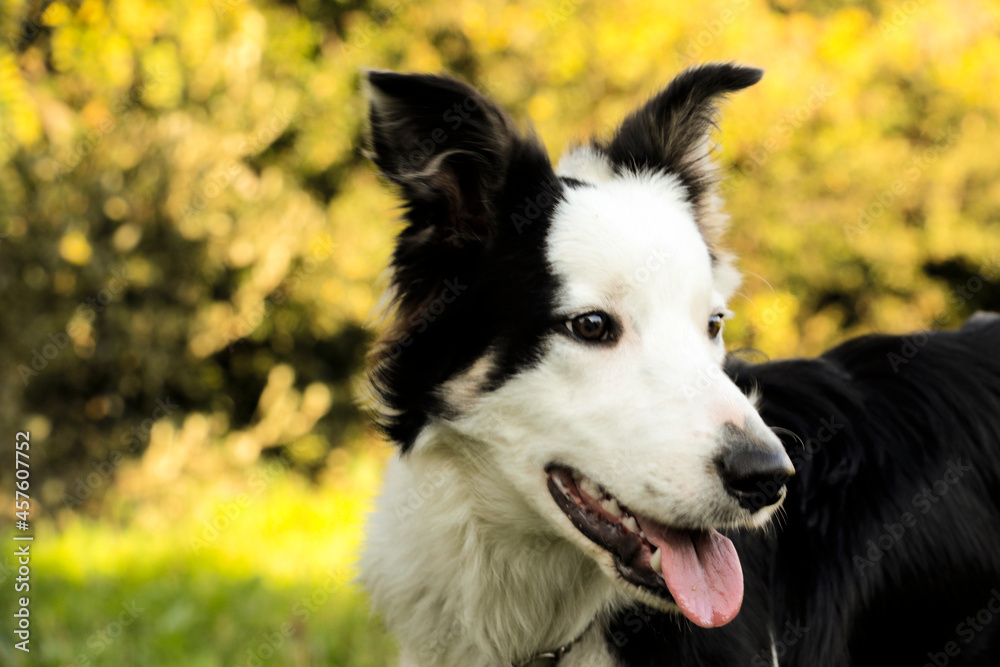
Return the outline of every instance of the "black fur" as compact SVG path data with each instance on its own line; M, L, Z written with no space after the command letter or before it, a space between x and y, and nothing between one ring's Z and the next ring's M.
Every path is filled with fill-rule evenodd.
M399 236L391 267L397 310L390 336L378 344L371 367L372 383L381 400L392 409L379 416L380 428L406 452L429 416L449 414L436 388L491 350L497 356L484 389L493 389L540 357L540 347L553 324L553 296L558 286L545 260L545 240L552 211L564 192L565 183L556 177L546 153L533 136L520 134L505 112L465 84L446 77L370 72L372 158L385 175L400 186L407 224Z
M1000 316L980 314L959 331L864 337L847 342L816 359L780 361L755 365L732 359L728 371L745 392L755 388L762 393L761 415L780 434L797 470L785 502L784 518L764 533L733 535L744 566L746 588L743 609L731 624L714 630L699 629L685 620L639 608L620 614L606 637L624 665L770 666L772 631L782 666L809 667L930 666L981 667L1000 665L1000 356Z
M546 154L533 135L522 135L502 108L463 83L447 77L370 71L370 156L385 176L400 187L407 224L399 236L391 267L396 309L388 335L375 346L369 366L371 384L384 408L375 420L382 430L406 452L429 416L449 414L437 389L491 349L497 357L485 389L497 388L508 378L537 360L546 335L555 323L552 298L558 283L546 264L544 250L551 213L567 188L587 187L581 180L556 177ZM656 169L676 174L684 185L700 226L715 179L700 149L713 125L718 97L756 83L762 71L723 63L686 70L644 107L627 118L609 143L594 146L606 155L616 169ZM701 227L714 262L718 231ZM475 326L457 326L461 322L475 322Z
M618 613L606 636L623 665L770 666L773 637L782 665L800 667L859 667L893 665L974 667L1000 664L1000 355L1000 317L980 316L958 332L857 338L816 359L753 364L732 359L727 370L742 389L762 392L761 416L780 434L796 467L781 518L766 531L731 535L741 556L746 582L743 610L723 628L704 630L679 617L636 607ZM551 214L566 189L589 185L556 177L545 153L532 136L522 135L502 110L464 84L442 77L372 72L371 144L374 163L402 190L406 222L391 263L397 310L390 331L373 352L372 383L388 408L380 416L382 429L406 451L430 416L450 414L438 388L489 352L495 357L483 390L492 389L537 360L555 323L554 296L559 286L545 260L545 245ZM653 169L678 175L697 213L706 206L713 184L711 172L697 149L714 123L715 98L757 82L760 71L726 64L688 70L625 122L609 142L595 145L619 171Z
M669 86L626 118L609 142L594 142L594 147L606 156L617 171L657 171L672 174L678 177L697 214L709 207L716 183L714 172L707 160L707 138L715 126L719 99L729 93L735 92L757 83L763 75L762 69L717 63L687 69L670 82ZM711 251L714 241L712 232L708 230L706 237Z

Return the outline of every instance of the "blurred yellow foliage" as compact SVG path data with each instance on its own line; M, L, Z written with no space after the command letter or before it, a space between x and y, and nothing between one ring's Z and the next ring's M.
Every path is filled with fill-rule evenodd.
M220 578L261 577L280 586L331 580L340 588L352 575L363 521L389 450L367 431L353 392L369 336L362 327L370 318L399 223L398 200L363 157L365 106L360 84L362 67L452 72L494 97L525 127L532 125L554 155L612 126L684 67L713 60L731 60L766 68L764 80L726 103L717 139L734 249L745 277L725 333L730 348L755 347L772 357L814 354L856 333L955 326L976 308L1000 309L1000 100L1000 10L994 0L838 1L828 0L706 0L700 3L539 1L153 0L0 0L0 298L5 306L0 351L0 423L32 431L32 479L52 521L40 522L35 565L56 592L127 572L152 581L186 561ZM246 660L245 641L230 638L224 655ZM60 616L48 637L66 636ZM75 659L69 647L52 665ZM79 638L94 630L88 615Z
M365 105L360 88L361 67L453 72L500 100L525 127L532 123L554 155L595 133L601 135L686 65L728 59L766 68L764 81L727 103L717 138L732 226L730 242L746 275L726 334L731 348L755 347L772 357L815 353L855 333L955 325L976 308L1000 306L997 257L1000 243L1000 98L994 94L1000 55L1000 11L988 0L835 3L827 0L709 0L698 4L582 0L323 3L244 0L31 2L6 0L0 12L0 225L0 268L9 319L0 361L10 372L0 384L0 419L9 424L48 423L40 469L63 476L45 494L53 504L72 489L74 469L53 462L99 460L113 452L145 453L145 476L177 478L185 459L215 447L230 466L253 465L274 451L314 475L363 432L352 392L367 339L361 328L370 316L398 226L397 200L362 156ZM148 420L159 424L129 450L129 430ZM177 412L151 417L164 397L179 403ZM145 486L122 473L122 488L141 495Z

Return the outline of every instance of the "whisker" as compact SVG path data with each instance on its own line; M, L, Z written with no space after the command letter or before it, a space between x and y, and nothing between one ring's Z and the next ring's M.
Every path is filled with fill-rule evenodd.
M759 309L751 298L746 294L741 291L737 290L735 294L744 298L754 307L755 311L759 314Z
M800 436L794 432L788 429L781 427L775 426L770 428L777 433L782 433L787 435L797 441L800 446L804 448L804 442Z
M757 274L750 272L744 272L745 275L749 275L757 278L766 284L769 289L771 290L772 294L776 294L776 292L772 285L763 277Z

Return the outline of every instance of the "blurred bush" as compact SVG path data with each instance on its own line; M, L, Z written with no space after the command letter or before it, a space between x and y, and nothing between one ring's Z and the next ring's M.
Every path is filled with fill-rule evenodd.
M367 338L361 327L377 295L373 285L390 252L396 204L361 156L364 104L358 88L360 66L455 72L496 97L526 124L529 117L554 154L592 133L604 131L685 65L724 58L767 68L763 83L731 100L722 123L720 158L730 172L725 188L734 224L731 240L747 276L728 335L731 347L754 346L773 356L815 353L850 334L953 325L976 308L1000 308L1000 160L1000 99L994 93L1000 53L1000 11L988 0L838 3L815 0L711 0L701 3L491 2L320 1L268 3L239 0L30 2L2 0L0 4L0 336L0 422L33 430L33 468L47 503L79 505L97 488L85 482L148 448L155 421L167 420L190 441L222 443L235 460L250 461L269 453L313 473L361 427L350 390Z

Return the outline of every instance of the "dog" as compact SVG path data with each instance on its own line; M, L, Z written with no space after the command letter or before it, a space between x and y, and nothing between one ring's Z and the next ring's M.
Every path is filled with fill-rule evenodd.
M618 665L711 665L865 667L894 665L983 667L1000 664L1000 381L1000 361L994 351L1000 343L1000 315L979 312L959 331L926 331L904 336L872 335L851 340L815 359L795 359L756 364L730 358L726 371L742 389L759 395L759 413L781 436L797 471L789 483L780 527L763 533L732 535L748 579L743 608L733 622L717 630L679 629L675 620L640 606L618 611L606 634Z
M727 357L720 336L740 276L722 238L725 227L710 142L721 99L760 80L760 69L716 63L687 70L623 121L610 138L575 147L554 168L541 144L494 102L452 77L368 71L370 158L403 198L405 223L392 256L381 331L368 358L369 399L378 426L397 447L367 531L359 577L401 648L401 665L416 666L834 665L897 664L892 657L937 648L956 665L996 654L995 633L984 628L954 656L945 638L974 600L987 604L991 584L1000 586L1000 478L999 321L984 314L960 332L933 334L893 372L885 355L906 339L887 337L854 340L818 359L754 364ZM926 486L932 490L926 516L908 504ZM938 494L937 479L960 478Z

